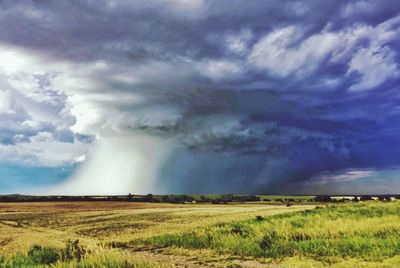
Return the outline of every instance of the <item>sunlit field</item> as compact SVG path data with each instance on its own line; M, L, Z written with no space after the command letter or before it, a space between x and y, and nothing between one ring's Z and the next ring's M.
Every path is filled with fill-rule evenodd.
M0 267L34 267L38 266L59 267L202 267L206 266L225 267L400 267L400 202L396 201L389 202L371 201L356 203L329 204L306 202L297 202L289 207L286 203L268 202L236 203L228 204L179 204L157 203L111 202L66 202L0 203Z

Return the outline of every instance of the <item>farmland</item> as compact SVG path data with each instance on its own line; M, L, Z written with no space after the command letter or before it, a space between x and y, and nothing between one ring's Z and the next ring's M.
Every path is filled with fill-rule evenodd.
M298 202L288 207L286 203L266 202L216 204L184 204L100 201L102 202L34 202L0 203L0 264L4 267L25 267L41 265L50 265L54 267L199 267L209 266L226 267L384 267L397 267L400 263L400 202L396 201L389 202L371 201L354 203L324 204L309 202Z

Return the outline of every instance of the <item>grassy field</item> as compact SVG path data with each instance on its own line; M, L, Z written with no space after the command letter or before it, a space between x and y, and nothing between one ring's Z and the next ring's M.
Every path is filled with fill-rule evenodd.
M400 201L388 202L368 201L368 202L324 205L306 203L289 206L270 204L262 202L247 204L185 204L106 202L76 202L0 203L0 263L0 267L33 267L37 266L62 267L202 267L206 266L225 267L400 267Z

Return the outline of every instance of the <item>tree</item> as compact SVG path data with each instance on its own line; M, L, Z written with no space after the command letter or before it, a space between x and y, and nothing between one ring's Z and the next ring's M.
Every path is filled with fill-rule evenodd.
M146 194L148 195L144 196L144 198L143 198L145 202L153 202L154 201L153 196L152 194Z
M320 195L322 196L316 196L314 199L315 202L332 202L332 198L330 196L324 195Z
M168 195L164 195L163 197L162 195L162 202L170 202L170 199Z
M371 196L363 195L365 196L361 196L360 199L360 201L368 201L373 200Z

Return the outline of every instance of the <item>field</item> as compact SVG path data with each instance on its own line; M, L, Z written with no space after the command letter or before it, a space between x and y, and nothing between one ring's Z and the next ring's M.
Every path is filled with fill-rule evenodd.
M0 267L33 267L41 265L52 267L268 267L400 267L400 202L396 201L389 202L371 201L355 203L323 204L304 202L289 206L285 203L265 202L221 204L177 204L157 203L111 202L40 202L0 203Z

